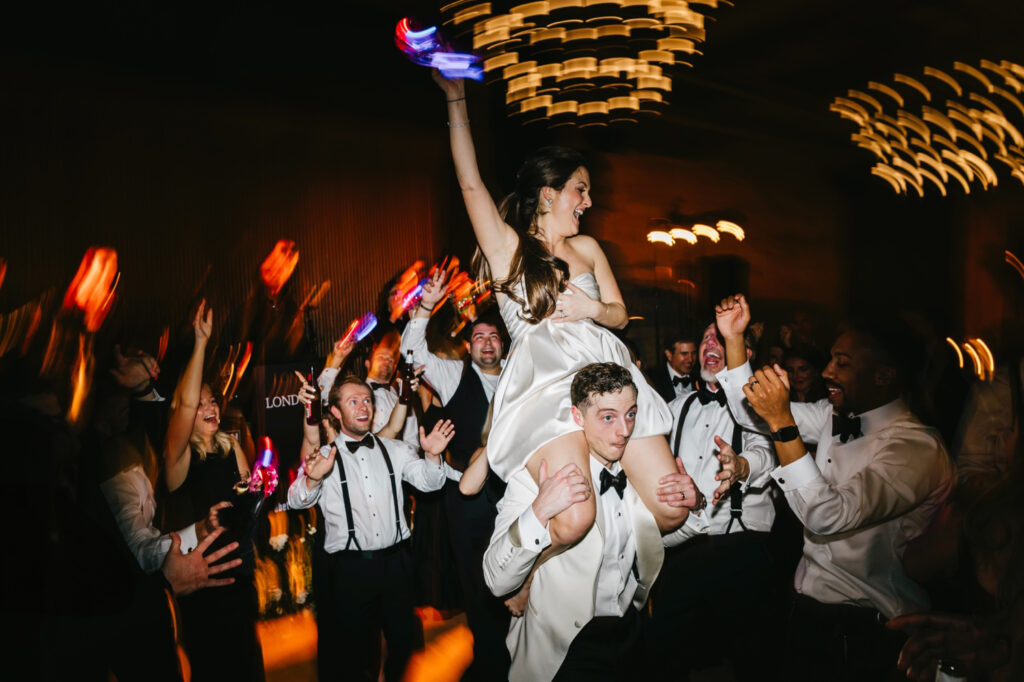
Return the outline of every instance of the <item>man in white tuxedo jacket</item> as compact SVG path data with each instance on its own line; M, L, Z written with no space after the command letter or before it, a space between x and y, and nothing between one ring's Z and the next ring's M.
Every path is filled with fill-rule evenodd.
M614 363L596 363L580 369L572 385L573 417L582 428L591 451L589 473L570 464L549 478L543 463L539 487L525 468L513 475L501 502L492 538L484 559L485 581L496 596L519 590L537 563L524 615L514 619L506 641L512 658L511 681L626 679L639 634L639 613L662 566L665 545L673 546L703 531L707 526L701 513L691 513L681 528L663 537L652 516L618 465L633 430L636 414L636 387L626 369ZM569 547L552 547L547 528L550 518L590 496L592 479L597 510L595 523L581 541ZM659 499L681 506L692 506L700 494L683 470L660 480Z

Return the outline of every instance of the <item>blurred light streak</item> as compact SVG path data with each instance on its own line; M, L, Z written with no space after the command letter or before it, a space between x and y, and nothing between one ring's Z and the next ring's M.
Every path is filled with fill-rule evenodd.
M984 367L978 354L972 346L968 342L961 345L966 352L971 357L975 374L979 379L984 380Z
M161 334L159 339L156 359L157 363L162 362L166 354L169 343L169 326L165 326Z
M440 635L423 649L412 656L402 678L403 682L459 682L463 673L472 661L473 636L466 626L460 624Z
M1005 257L1005 262L1009 264L1023 279L1024 277L1024 265L1014 253L1006 249L1004 253Z
M0 288L2 288L6 276L7 270L7 262L5 258L0 258Z
M975 347L982 361L987 373L987 379L991 381L994 375L995 365L994 355L988 345L980 337L976 337L968 339L968 343Z
M397 48L415 63L437 69L448 79L467 78L475 80L483 80L483 70L480 65L480 58L472 54L455 52L434 25L418 31L413 31L409 17L399 20L395 30L395 41Z
M294 241L282 239L277 241L274 247L260 266L261 278L271 297L276 297L292 275L299 260L299 252Z
M924 84L917 80L909 76L899 73L895 73L893 77L894 82L906 84L913 88L922 94L927 101L931 101L931 94Z
M715 243L720 242L720 236L716 229L708 225L700 224L696 224L691 227L691 231L696 235L700 237L704 237Z
M661 231L652 231L647 233L647 240L652 243L661 243L669 246L673 246L675 242L673 238L669 232Z
M731 221L720 220L716 224L716 228L720 233L724 233L732 235L739 241L743 241L745 238L745 233L741 226Z
M670 237L674 240L678 240L685 241L692 245L697 243L698 237L691 231L678 227L676 228L672 228L669 232Z
M958 368L963 369L964 365L964 361L963 354L960 349L957 343L950 337L946 337L946 341L949 346L953 349L957 357L958 361Z
M119 276L117 258L115 249L91 247L83 257L78 270L66 292L62 309L67 312L76 307L84 313L84 321L86 329L91 332L97 331L105 319L111 307Z
M66 418L70 425L76 425L82 415L84 404L90 390L94 367L94 359L92 353L92 342L93 336L82 333L78 334L78 352L76 361L72 371L72 395Z
M341 346L350 343L357 343L367 336L377 325L377 318L373 313L367 312L360 318L355 319L350 325L341 340Z
M948 74L943 71L931 67L925 66L923 70L924 74L941 80L954 90L958 97L962 96L963 92L962 87L957 81Z

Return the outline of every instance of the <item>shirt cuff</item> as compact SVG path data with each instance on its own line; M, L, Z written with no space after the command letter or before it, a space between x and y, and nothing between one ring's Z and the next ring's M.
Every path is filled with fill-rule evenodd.
M743 386L753 375L749 361L736 368L723 370L716 374L715 378L719 385L724 389L730 386Z
M179 535L181 539L180 550L182 554L187 554L194 550L197 547L198 543L196 528L196 524L193 524L179 531Z
M317 380L317 382L321 390L321 395L322 401L326 402L328 400L329 392L340 370L339 368L335 368L325 367L321 372Z
M787 492L808 486L813 483L824 480L813 458L810 454L805 453L804 456L787 465L777 467L772 472L772 476L779 485L783 492Z
M535 515L532 509L532 505L529 505L520 517L518 522L519 526L519 532L522 548L529 551L540 552L551 544L551 539L547 528L541 524Z

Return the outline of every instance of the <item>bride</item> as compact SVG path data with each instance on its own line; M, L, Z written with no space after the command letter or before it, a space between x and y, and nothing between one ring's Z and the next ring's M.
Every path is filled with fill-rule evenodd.
M570 463L589 473L589 451L581 430L571 418L570 384L577 370L590 363L613 361L629 369L639 390L635 429L620 464L663 532L679 527L697 500L659 497L656 490L660 478L678 472L665 437L671 427L671 413L632 362L625 346L607 328L622 329L629 320L612 270L596 239L578 233L581 217L592 204L590 176L580 153L561 147L545 147L530 156L517 173L515 190L497 206L480 178L467 114L464 81L447 79L435 71L433 76L447 96L451 147L457 176L478 244L479 277L492 280L500 311L514 342L495 394L487 454L491 468L505 480L525 465L536 483L542 459L551 473ZM583 537L593 523L596 509L593 497L573 505L550 521L549 530L554 545L570 545Z

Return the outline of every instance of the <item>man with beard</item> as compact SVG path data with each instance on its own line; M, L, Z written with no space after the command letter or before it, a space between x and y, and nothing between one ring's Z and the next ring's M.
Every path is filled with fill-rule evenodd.
M481 435L502 368L504 327L497 316L481 316L468 326L469 356L465 361L439 357L428 350L425 332L433 310L446 296L445 271L438 268L424 288L422 299L413 312L403 335L401 347L404 357L411 349L415 365L424 365L423 378L436 392L443 405L443 415L455 425L455 434L449 447L449 461L454 468L464 472L473 454L481 445ZM497 502L504 493L504 485L498 477L491 475L479 493L471 496L462 495L455 480L446 484L443 500L468 624L473 636L473 661L462 679L469 681L503 679L508 675L509 658L505 643L510 616L502 601L491 594L484 581L482 562L493 528Z
M927 593L909 578L901 564L906 543L923 532L952 487L952 465L936 431L921 424L901 398L921 350L913 347L910 328L892 322L853 325L833 343L830 361L823 373L829 397L814 403L790 403L788 377L778 365L753 372L743 353L742 336L751 316L744 296L738 295L723 300L716 310L718 326L725 338L729 370L717 375L737 419L770 432L781 464L771 473L806 530L803 553L794 580L796 594L789 626L791 679L900 679L895 667L902 637L883 628L885 619L929 609ZM819 444L815 458L807 453L803 440Z
M696 335L691 332L670 334L667 338L664 350L666 360L665 364L657 363L650 373L650 379L653 386L666 402L670 402L677 398L687 394L694 390L692 373L697 365L697 344L695 340Z
M767 539L776 515L770 493L770 472L776 463L767 438L735 423L715 375L725 367L725 350L714 322L705 327L698 350L699 374L694 391L672 401L669 406L675 418L669 444L703 495L713 502L705 512L709 525L708 534L666 552L663 576L654 589L652 611L645 639L652 678L662 673L686 679L688 669L700 668L722 655L730 657L738 680L759 679L763 676L764 651L759 648L766 640L760 629L771 593L772 575ZM693 589L714 575L715 584L729 586L723 591ZM753 335L747 335L746 357L753 357ZM680 654L669 658L658 654L670 648Z
M412 651L423 644L422 627L414 612L414 575L401 484L403 480L425 492L441 489L449 469L440 458L454 433L449 421L440 421L429 435L418 429L424 459L406 442L376 437L370 433L373 416L373 392L359 377L348 376L336 382L330 391L328 421L338 435L333 444L319 448L318 426L303 422L308 455L288 491L288 505L293 509L304 509L319 503L326 527L324 548L327 553L326 601L318 601L319 679L377 680L380 667L380 636L382 631L387 647L385 678L389 682L400 681ZM298 397L305 405L318 396L313 387L304 382Z

